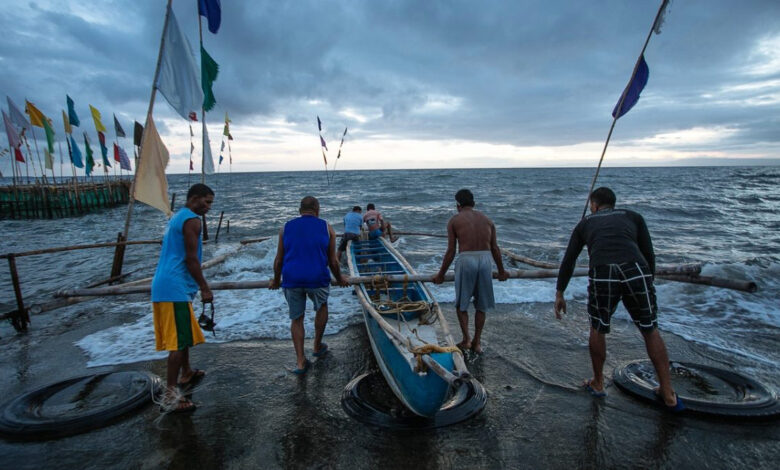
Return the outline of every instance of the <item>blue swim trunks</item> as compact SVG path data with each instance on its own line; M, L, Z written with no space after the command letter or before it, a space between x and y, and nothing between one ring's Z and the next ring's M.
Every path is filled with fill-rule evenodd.
M383 235L383 233L382 229L376 229L370 232L369 233L369 239L371 240L379 238Z

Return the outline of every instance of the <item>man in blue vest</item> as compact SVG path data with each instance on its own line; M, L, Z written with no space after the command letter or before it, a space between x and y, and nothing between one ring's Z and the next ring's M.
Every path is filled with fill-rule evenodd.
M349 286L348 279L341 274L335 251L335 232L325 220L319 218L319 202L314 196L306 196L301 201L299 210L300 216L287 222L280 232L276 257L274 261L274 275L268 289L277 289L281 286L288 304L291 323L290 329L297 360L297 368L292 372L301 376L307 372L311 364L304 354L304 338L305 334L303 321L307 296L312 302L316 311L313 350L314 357L322 357L327 351L328 346L322 340L328 317L328 301L330 280L329 268L339 285L343 287Z
M213 302L213 295L201 269L202 250L201 231L201 217L209 211L214 199L214 192L205 184L195 184L188 190L186 205L173 215L164 234L160 257L151 287L156 349L168 351L167 370L167 386L161 411L170 412L182 412L193 411L197 406L177 389L189 389L205 376L205 372L191 368L189 360L189 347L206 341L193 313L192 300L200 289L203 303Z

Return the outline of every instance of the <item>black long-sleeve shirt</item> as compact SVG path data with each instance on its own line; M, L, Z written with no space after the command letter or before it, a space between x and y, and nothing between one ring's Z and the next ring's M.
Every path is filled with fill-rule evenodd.
M649 232L642 216L634 211L608 208L599 210L595 213L589 215L582 219L574 229L560 267L557 283L557 290L563 292L566 288L572 275L577 258L582 250L583 246L587 245L588 249L590 267L628 262L640 262L646 264L654 274L655 270L655 257Z

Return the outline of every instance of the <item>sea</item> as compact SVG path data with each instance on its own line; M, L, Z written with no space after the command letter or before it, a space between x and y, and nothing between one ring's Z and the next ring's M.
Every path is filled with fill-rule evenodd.
M573 228L581 217L594 170L583 168L550 168L542 169L447 169L308 172L221 173L205 179L217 195L207 219L210 241L204 245L203 261L228 253L226 261L205 272L210 281L246 281L270 279L280 227L296 215L301 197L317 196L323 217L339 232L343 230L343 217L355 205L373 203L397 231L445 235L447 222L456 212L454 193L464 187L474 192L476 207L494 221L500 246L521 255L548 262L560 261ZM780 167L656 167L648 168L603 168L596 185L611 187L617 195L617 205L643 214L652 236L658 264L702 263L702 275L753 281L759 286L756 293L668 281L657 282L660 329L696 343L742 357L765 373L776 373L780 364L780 307ZM47 322L67 324L69 316L80 315L85 306L115 320L113 325L75 340L90 366L121 364L165 357L154 351L150 303L146 295L103 297L41 316ZM125 225L126 205L83 216L53 220L1 220L0 253L20 252L42 248L114 241ZM45 304L59 290L83 287L109 276L114 250L103 248L17 258L17 265L26 304ZM209 341L226 342L264 338L289 338L289 324L282 292L260 289L215 292L217 335ZM395 245L420 273L434 273L439 267L447 244L444 238L403 234ZM552 303L556 279L527 279L495 283L498 304ZM349 289L333 288L326 334L333 334L361 321L360 305ZM129 240L161 238L167 222L164 213L137 202L131 217ZM154 275L159 245L134 245L127 248L124 269L130 280ZM177 206L184 203L188 186L200 180L200 175L169 175L169 190ZM0 307L7 312L15 306L9 271L0 268ZM566 298L581 303L586 301L586 279L574 278L566 292ZM451 302L455 298L452 284L431 287L439 302ZM267 241L241 246L240 240L269 236ZM629 322L628 316L621 306L614 321ZM12 334L10 325L2 324L0 336ZM507 260L508 267L534 269ZM578 262L588 263L585 249ZM40 319L33 314L32 330Z

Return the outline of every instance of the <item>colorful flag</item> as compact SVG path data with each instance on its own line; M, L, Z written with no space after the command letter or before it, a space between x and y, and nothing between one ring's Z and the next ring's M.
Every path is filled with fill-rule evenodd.
M142 142L143 128L143 127L139 122L135 121L134 122L134 145L136 146L140 146Z
M221 147L220 152L223 152L225 147L225 144L224 139L221 144Z
M2 115L9 144L10 147L14 149L18 148L22 144L21 140L8 115L6 115L5 111L2 111Z
M88 136L86 132L84 132L84 137L86 153L86 163L85 172L88 177L91 173L95 165L93 156L93 152L89 144Z
M89 105L90 110L92 115L96 130L96 131L101 132L106 132L106 128L101 121L101 114L96 108L91 105Z
M11 99L7 95L7 99L9 110L9 117L11 122L16 125L19 130L22 130L30 127L29 123L21 111Z
M99 143L100 145L103 163L106 167L110 167L108 156L108 149L107 149L105 136L102 132L98 132Z
M636 72L631 81L624 91L623 94L613 110L612 116L619 118L626 114L638 101L640 94L647 83L649 75L649 69L642 54L636 67ZM620 108L619 113L617 108Z
M76 113L73 100L66 94L66 98L68 109L68 115L70 124L77 127L80 126L80 121Z
M223 155L220 155L219 158L219 165L221 165L223 161Z
M45 132L48 146L48 150L50 153L54 153L54 139L55 133L52 127L51 122L47 117L43 116L42 122Z
M221 21L221 9L220 0L198 0L198 14L207 18L208 22L208 28L211 33L216 34L219 29Z
M189 118L192 122L193 121L197 122L197 114L195 111L191 111L189 114Z
M210 146L210 142L205 121L201 124L203 129L202 132L203 136L202 143L203 143L202 150L203 165L202 168L204 174L214 174L215 171L212 154Z
M225 125L223 131L223 135L226 136L230 136L229 123L232 122L229 118L228 115L227 111L225 114Z
M45 160L45 168L51 170L53 169L53 158L51 154L48 149L44 148Z
M128 157L126 153L123 148L114 143L115 160L119 162L121 169L131 171L131 165Z
M219 66L201 45L201 84L204 97L203 102L203 109L206 111L212 110L216 102L213 92L213 83L217 78L219 70Z
M30 116L30 123L34 126L40 127L44 127L43 122L45 121L45 117L41 111L36 108L33 104L26 100L25 99L26 104L25 108L25 112Z
M82 161L82 155L80 150L76 144L75 140L72 135L69 136L71 148L71 160L74 166L78 168L84 168L84 165Z
M155 86L163 95L172 107L185 119L189 119L190 112L201 108L204 98L197 74L197 66L189 42L180 29L173 10L168 8L168 22L163 40L163 47L161 53L160 71Z
M169 160L169 154L158 133L151 114L147 114L145 130L147 134L143 141L137 165L134 192L134 198L163 212L169 217L171 214L170 203L168 197L168 187L165 170Z
M66 134L72 134L72 129L68 115L63 109L62 111L62 115L64 127L64 130Z
M117 137L126 137L125 133L114 113L113 118L114 118L115 132Z
M328 150L326 143L323 137L321 136L320 135L321 142L321 146L324 147L325 150Z
M189 170L192 171L194 170L194 167L192 159L191 158L189 164L190 162Z

